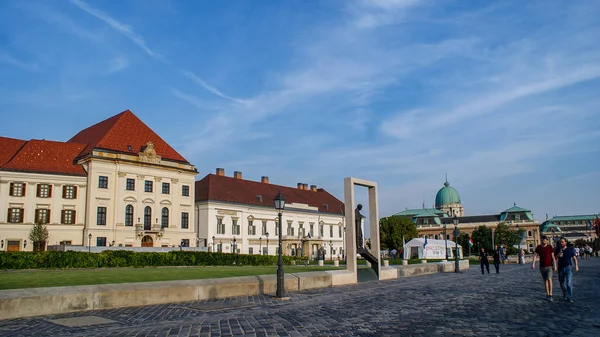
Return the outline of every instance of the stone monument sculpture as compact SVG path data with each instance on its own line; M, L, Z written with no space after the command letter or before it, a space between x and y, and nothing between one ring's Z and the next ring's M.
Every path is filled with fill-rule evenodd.
M363 240L362 223L362 219L366 217L359 212L362 210L362 205L358 204L355 210L355 220L356 236L357 248L359 249L363 249Z

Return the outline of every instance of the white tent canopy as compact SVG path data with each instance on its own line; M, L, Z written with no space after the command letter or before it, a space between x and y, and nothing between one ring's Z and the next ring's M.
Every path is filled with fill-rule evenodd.
M404 245L403 259L417 258L422 259L445 259L446 255L444 251L446 246L446 240L441 240L427 239L427 244L425 244L425 238L414 238ZM455 242L447 240L448 258L454 258ZM458 244L459 254L459 258L463 257L462 247Z

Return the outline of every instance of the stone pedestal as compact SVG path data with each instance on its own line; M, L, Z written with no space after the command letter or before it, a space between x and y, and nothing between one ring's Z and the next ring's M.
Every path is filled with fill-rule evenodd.
M334 267L339 267L339 260L335 260L334 263Z
M318 260L318 265L322 267L323 265L324 267L324 261L322 260Z
M291 260L291 265L294 266L296 265L296 261L295 260Z
M427 263L427 260L426 259L422 259L421 261L420 259L420 263L424 263L423 264Z
M408 260L404 259L402 261L402 265L408 265Z
M385 260L384 259L383 264L384 267L388 267L389 265L389 260Z

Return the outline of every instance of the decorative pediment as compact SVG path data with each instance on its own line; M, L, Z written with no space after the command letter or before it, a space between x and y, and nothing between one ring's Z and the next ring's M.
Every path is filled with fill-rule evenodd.
M143 204L147 204L154 205L154 203L155 203L153 199L149 198L147 198L143 200L142 201Z
M135 203L137 202L137 199L135 197L129 196L123 199L124 202Z
M168 199L164 199L160 201L159 204L162 205L166 206L170 206L172 205L171 201L167 200Z
M141 152L138 153L139 159L141 161L153 163L160 163L161 161L161 157L157 155L156 151L155 151L153 142L149 141L146 146L143 146Z
M107 205L110 200L111 199L107 198L96 197L97 203L98 205L103 206Z

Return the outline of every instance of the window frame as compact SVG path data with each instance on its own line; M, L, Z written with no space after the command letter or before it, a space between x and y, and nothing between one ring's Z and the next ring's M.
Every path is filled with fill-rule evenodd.
M170 194L170 183L166 182L162 182L162 194Z
M182 196L184 196L189 197L190 193L190 190L188 185L182 185Z
M163 207L161 211L161 229L170 227L169 226L169 210L167 207Z
M184 229L189 229L189 212L181 212L181 228Z
M101 226L106 226L107 224L107 207L103 206L98 206L97 209L97 218L96 225Z
M134 222L133 220L134 218L134 206L130 204L127 204L125 208L125 212L124 225L127 226L133 226ZM129 211L130 209L130 213Z
M107 189L108 189L108 176L99 176L98 183L98 188Z
M126 191L135 191L135 184L136 180L132 178L126 178L126 188L125 186Z
M151 180L145 180L144 183L144 192L151 193L153 193L153 181Z

